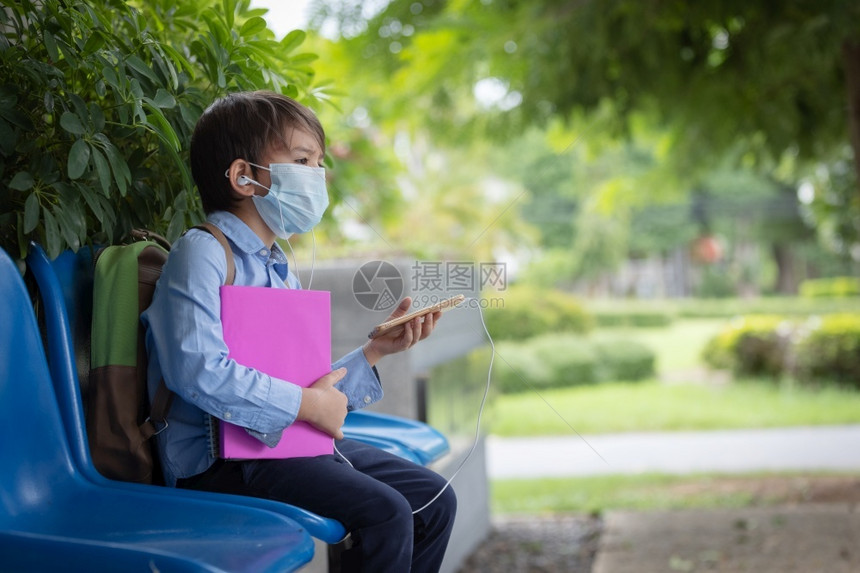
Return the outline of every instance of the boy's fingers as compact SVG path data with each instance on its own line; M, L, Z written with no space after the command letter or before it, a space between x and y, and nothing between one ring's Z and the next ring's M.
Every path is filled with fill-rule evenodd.
M330 372L312 384L312 387L324 389L331 388L344 377L347 371L346 368L338 368L340 369Z
M412 304L412 299L408 296L401 300L397 308L390 314L389 320L405 315L409 310Z

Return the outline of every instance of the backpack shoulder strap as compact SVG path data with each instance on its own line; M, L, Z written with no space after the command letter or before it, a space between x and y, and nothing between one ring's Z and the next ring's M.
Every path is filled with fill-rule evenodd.
M162 377L151 405L150 415L141 428L146 433L147 437L157 434L167 426L167 415L171 407L174 393L168 389ZM233 285L235 278L235 265L233 253L223 232L216 226L207 222L193 227L208 233L215 237L224 249L227 267L226 285ZM144 238L153 238L151 234Z
M233 253L224 234L218 227L211 223L207 222L193 227L192 227L209 233L216 238L223 248L224 248L227 265L227 274L225 282L225 285L232 285L235 278L235 265Z

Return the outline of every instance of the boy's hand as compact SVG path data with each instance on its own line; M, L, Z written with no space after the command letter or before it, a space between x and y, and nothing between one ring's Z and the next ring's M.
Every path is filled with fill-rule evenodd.
M367 342L363 348L366 357L370 365L374 366L383 356L407 350L431 334L442 313L435 312L418 317L391 331ZM407 314L412 304L412 297L406 297L400 303L397 308L386 320L391 320Z
M308 422L315 427L336 439L343 439L342 429L347 413L347 397L333 386L346 375L346 368L341 368L327 374L316 381L311 386L302 389L302 399L297 419Z

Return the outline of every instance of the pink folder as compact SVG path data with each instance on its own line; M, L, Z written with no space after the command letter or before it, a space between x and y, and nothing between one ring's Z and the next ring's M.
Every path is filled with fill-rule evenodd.
M288 382L307 387L331 370L331 338L330 293L325 291L239 286L221 286L221 315L224 338L229 350L229 357L239 363ZM221 421L220 426L220 456L227 459L284 458L333 454L333 440L330 436L304 422L295 422L286 428L277 446L272 449L249 435L243 428Z

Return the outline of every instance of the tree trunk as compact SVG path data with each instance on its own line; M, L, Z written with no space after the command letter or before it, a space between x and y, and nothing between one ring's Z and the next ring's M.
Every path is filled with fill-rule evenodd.
M777 275L775 287L776 292L780 294L789 295L797 294L798 288L794 257L790 246L782 243L775 243L771 245L772 253L777 266Z
M860 182L860 41L844 40L842 47L842 56L847 94L848 125L850 139L854 152L855 168L858 182ZM860 184L857 191L860 192Z

